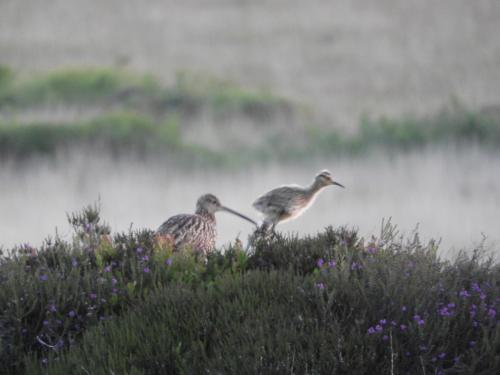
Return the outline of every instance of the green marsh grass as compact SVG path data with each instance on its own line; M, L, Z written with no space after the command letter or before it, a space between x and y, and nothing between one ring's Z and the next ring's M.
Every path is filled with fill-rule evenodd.
M239 166L250 162L264 162L275 159L292 161L327 155L363 155L375 150L400 151L433 145L451 144L468 145L473 144L496 149L500 144L500 118L480 110L471 110L456 101L448 108L434 115L423 117L406 116L397 119L362 117L358 130L349 134L333 127L322 125L298 103L282 98L264 90L247 90L227 81L199 74L179 73L172 85L163 85L150 75L135 75L120 69L104 68L73 69L59 70L30 77L21 77L8 67L0 67L0 155L20 159L44 155L49 156L76 146L98 145L102 150L117 154L128 153L132 150L179 156L183 160L203 161L204 165L223 166ZM197 126L202 133L207 112L215 125L224 122L231 125L248 118L255 128L248 129L257 142L230 147L211 146L196 138L185 139L186 132L196 134L196 130L187 130ZM85 117L81 120L36 120L36 109L53 106L99 109L96 114ZM225 128L220 124L221 144L230 145L231 137L225 140ZM277 131L272 126L283 126L283 122L295 124ZM22 117L31 110L35 111L33 117Z

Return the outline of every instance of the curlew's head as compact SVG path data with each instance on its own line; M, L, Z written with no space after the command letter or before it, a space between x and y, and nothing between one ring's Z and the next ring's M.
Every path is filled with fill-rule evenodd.
M341 187L344 188L344 186L338 182L334 181L332 176L330 172L328 170L324 170L320 172L315 176L315 184L319 186L323 187L331 185L336 185Z
M196 204L196 212L206 212L212 215L216 213L215 212L219 211L222 206L218 198L212 194L205 194L199 198Z
M236 211L222 205L217 197L212 194L205 194L198 199L196 206L196 214L205 214L214 215L216 212L221 211L229 212L230 213L246 220L257 226L256 222L244 215Z

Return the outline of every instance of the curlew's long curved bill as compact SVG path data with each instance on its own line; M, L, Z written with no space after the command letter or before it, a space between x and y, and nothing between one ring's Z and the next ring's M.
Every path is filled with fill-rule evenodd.
M256 226L258 226L258 225L255 221L244 215L227 207L221 205L219 209L222 211L225 211L237 216L250 222Z
M346 187L338 182L332 180L332 185L336 185L341 187L344 188Z

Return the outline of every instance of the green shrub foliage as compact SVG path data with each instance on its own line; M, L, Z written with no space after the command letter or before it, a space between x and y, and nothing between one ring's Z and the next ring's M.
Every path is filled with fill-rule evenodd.
M327 228L317 235L302 238L283 236L255 241L252 249L246 252L239 241L202 259L188 252L176 253L157 244L151 231L143 230L111 235L109 227L101 221L97 207L89 207L68 217L75 230L72 240L48 239L39 249L26 244L11 250L0 261L0 374L74 374L255 373L390 373L495 374L500 367L500 267L477 250L469 256L461 254L453 262L440 260L435 243L422 244L416 235L408 240L401 239L391 223L384 224L379 238L360 239L355 230Z

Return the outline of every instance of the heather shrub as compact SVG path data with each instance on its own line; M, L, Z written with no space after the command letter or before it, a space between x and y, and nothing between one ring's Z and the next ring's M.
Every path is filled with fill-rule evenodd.
M391 274L401 265L397 255L380 259L373 253L357 266L319 262L313 272L303 275L284 270L252 270L242 273L222 275L210 283L192 287L182 284L171 284L155 291L139 306L117 319L103 323L87 332L79 345L58 357L54 355L47 357L45 365L40 366L41 358L31 358L28 362L29 373L63 374L74 369L80 374L136 373L158 374L163 373L312 373L475 373L493 374L499 363L498 353L499 331L496 316L498 288L492 288L492 281L498 282L497 271L482 267L483 282L458 284L447 279L449 265L435 265L426 279L420 265L410 265L399 275Z
M100 220L97 207L89 207L68 217L74 228L73 240L49 239L39 250L24 244L0 259L0 373L59 374L72 373L91 374L235 373L435 373L494 374L500 366L500 326L497 312L500 307L500 267L479 249L469 254L461 253L453 262L438 258L436 242L420 243L417 233L410 239L403 239L389 222L383 225L380 236L367 239L359 238L356 231L345 228L327 228L316 235L302 238L281 236L256 241L247 253L238 241L222 251L216 251L205 259L189 252L175 253L157 244L148 229L110 235L110 228Z

